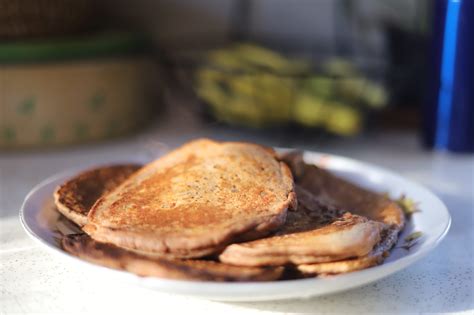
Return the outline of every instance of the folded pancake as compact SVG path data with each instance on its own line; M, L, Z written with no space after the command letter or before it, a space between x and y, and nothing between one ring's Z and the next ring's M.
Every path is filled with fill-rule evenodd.
M383 194L370 191L339 177L324 169L304 162L302 152L291 152L280 157L290 168L297 184L313 194L315 198L321 202L345 209L352 213L370 218L386 225L382 232L382 239L369 254L361 257L332 262L328 262L312 264L303 264L296 267L304 275L314 275L335 274L349 272L366 268L379 264L389 255L389 251L397 242L399 233L404 227L406 219L402 210L396 203Z
M283 268L272 268L238 267L217 262L204 260L170 260L162 258L151 258L128 251L110 244L106 244L95 241L85 234L74 234L66 236L62 239L62 245L63 249L73 255L90 262L111 268L123 270L134 273L141 276L188 280L219 281L266 281L275 280L279 278L283 272Z
M331 262L311 264L303 264L296 266L297 270L305 276L314 276L329 275L352 272L381 264L389 254L389 250L395 245L398 237L398 230L393 228L388 228L383 230L381 235L382 239L374 248L370 253L362 257Z
M142 166L137 164L124 164L120 165L105 166L83 172L69 180L57 188L54 194L54 199L56 207L63 215L78 225L83 227L87 222L87 216L92 206L100 197L114 189Z
M326 206L318 201L314 196L300 187L296 186L296 190L298 198L298 210L288 212L287 220L284 226L273 236L253 241L230 245L220 254L219 260L225 263L244 266L276 266L288 264L306 264L333 261L364 256L371 252L376 244L380 241L380 234L384 224L337 209Z
M112 244L148 255L164 255L182 258L197 258L217 252L236 239L244 239L260 237L284 224L288 208L295 207L296 201L291 173L285 164L276 160L276 155L273 150L254 144L228 142L220 143L208 140L198 140L189 143L145 166L130 177L118 187L98 200L88 215L88 222L83 229L87 233L95 240Z
M370 218L370 219L382 222L395 228L401 230L405 223L405 217L402 210L395 201L391 200L382 194L370 191L341 178L322 168L304 162L302 153L298 152L292 152L281 156L281 158L290 167L296 183L311 193L320 201L346 210L352 213Z

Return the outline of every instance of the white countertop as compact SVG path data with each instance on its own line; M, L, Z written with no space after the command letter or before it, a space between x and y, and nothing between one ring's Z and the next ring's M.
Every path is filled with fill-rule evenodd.
M12 152L0 154L0 288L0 313L100 313L161 313L213 314L294 313L440 313L474 314L473 256L474 252L474 155L434 154L423 150L419 147L416 135L395 133L373 135L351 141L290 140L288 136L270 133L257 135L216 127L202 127L196 122L188 122L189 117L184 114L177 122L161 123L137 136L106 143L40 152ZM113 161L124 160L138 156L146 159L163 149L162 143L169 147L175 147L185 141L199 136L256 141L270 145L299 147L343 155L392 169L404 176L427 186L445 202L449 209L453 220L451 229L446 238L435 251L408 269L375 283L343 293L306 300L248 303L222 303L166 294L135 287L126 287L121 283L97 281L86 274L79 272L29 239L20 226L18 212L24 197L34 185L49 176L72 167L86 166Z

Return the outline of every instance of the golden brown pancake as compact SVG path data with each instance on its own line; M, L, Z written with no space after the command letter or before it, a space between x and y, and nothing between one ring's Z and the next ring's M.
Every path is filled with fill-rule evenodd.
M406 220L403 211L395 202L382 194L370 191L339 177L324 169L304 162L302 152L292 152L281 156L281 159L287 163L291 169L297 184L313 194L316 199L323 203L332 205L386 224L386 226L382 232L382 241L367 255L362 257L338 261L312 264L303 264L297 267L299 271L306 275L319 275L343 273L367 268L381 263L390 254L389 250L397 243L398 235L403 228Z
M216 152L200 155L198 151L203 149L211 151L223 144L205 140L187 145L163 160L152 167L152 171L166 183L183 187L181 191L171 191L177 198L164 206L169 206L180 198L194 201L188 203L189 207L206 197L215 204L223 190L225 202L235 206L239 204L238 196L244 196L249 204L270 204L266 198L276 191L287 191L286 208L279 213L270 211L269 222L259 221L261 228L237 229L231 225L231 233L222 239L222 231L213 235L213 227L206 230L218 239L209 246L200 247L174 246L173 250L151 251L140 246L125 248L99 242L84 234L65 236L62 241L63 248L70 253L91 262L112 268L124 270L143 276L152 276L174 279L216 281L264 281L292 277L321 276L349 272L366 268L382 263L397 240L398 234L404 223L404 217L400 209L384 196L361 188L322 169L304 163L299 153L283 157L290 166L299 185L295 186L299 205L297 209L291 178L285 165L273 161L275 156L273 150L253 145L249 153L247 148L241 152L232 146L229 154L234 157L220 158ZM137 201L133 194L142 189L156 191L160 190L153 185L162 183L148 173L137 175L140 188L133 190L136 179L129 184L123 183L140 165L118 165L85 172L63 184L55 193L55 201L63 214L81 226L86 222L86 215L97 199L115 190L131 192L119 207L113 202L116 211L131 200ZM182 260L175 257L200 257L225 249L220 258L227 263L208 260ZM267 188L256 193L248 186L241 184L244 179L255 180L255 184ZM202 207L197 207L203 220L215 219ZM228 168L235 168L236 164L244 168L244 176L229 172ZM272 180L280 174L282 182L269 180L260 173L272 173ZM154 194L150 193L142 201L155 205ZM103 233L108 233L116 227L99 225ZM193 180L206 177L205 184L195 184ZM197 172L193 168L196 164L207 171ZM287 265L286 272L283 276L283 267L260 267L269 266ZM172 207L157 207L159 211L176 209ZM135 218L127 216L121 218L125 223ZM133 241L135 232L143 233L140 229L131 229ZM258 240L273 231L273 236ZM262 158L258 154L269 155L273 158ZM269 161L270 168L260 167ZM244 242L228 246L229 242ZM182 220L196 217L186 215ZM373 219L390 225L375 223ZM249 144L229 143L238 146ZM198 163L199 157L206 161ZM128 212L129 208L125 207L121 209ZM151 181L143 186L145 180ZM286 212L287 207L294 210ZM241 183L233 184L236 179ZM219 171L213 171L215 165ZM212 189L213 194L207 192Z
M54 194L55 204L59 212L78 225L83 227L87 222L87 216L94 203L103 195L109 192L120 184L142 166L137 164L124 164L122 165L104 166L99 168L93 169L83 172L69 180L57 188Z
M73 255L90 262L111 268L123 270L134 273L141 276L188 280L219 281L266 281L275 280L279 278L283 272L283 268L271 268L239 267L228 265L213 261L203 260L172 260L161 258L151 258L128 251L110 244L106 244L95 241L85 234L76 234L65 236L62 240L62 245L63 249Z
M382 263L389 254L390 249L395 245L398 237L398 230L393 228L386 228L382 233L382 239L380 243L376 245L372 251L367 255L362 257L331 262L311 264L302 264L297 266L298 271L306 276L330 275L350 272L368 268Z
M149 255L171 255L175 257L188 258L200 257L220 251L224 246L239 238L260 237L284 224L288 208L295 207L296 201L291 173L285 164L276 160L276 156L273 150L254 144L231 142L216 142L209 140L198 140L189 143L152 162L130 177L117 188L97 201L88 215L88 223L83 230L97 241L109 243Z
M246 266L266 266L271 265L276 266L288 264L303 264L334 261L355 257L366 256L380 240L380 233L383 227L382 223L373 221L361 216L355 215L323 205L307 191L297 186L296 190L299 202L298 211L289 211L285 225L273 236L243 243L229 245L219 257L220 261L231 264Z

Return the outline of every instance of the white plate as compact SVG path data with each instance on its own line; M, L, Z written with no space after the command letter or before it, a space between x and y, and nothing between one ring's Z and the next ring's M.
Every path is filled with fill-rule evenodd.
M349 180L376 191L388 192L393 198L405 194L419 203L420 212L414 214L400 238L398 246L403 245L404 237L415 231L422 231L423 235L417 244L408 251L402 248L395 248L384 264L361 271L325 278L316 278L268 282L227 283L209 282L198 282L141 277L125 272L110 269L89 263L72 256L62 250L57 242L58 230L69 229L61 221L52 204L52 194L56 186L75 174L78 170L60 174L46 180L38 185L28 194L20 211L20 217L23 227L30 236L50 250L89 272L96 272L96 276L110 278L115 281L125 281L155 290L225 301L258 301L309 297L337 292L361 286L383 278L407 267L423 257L437 246L447 233L451 222L450 216L444 204L427 189L384 169L343 157L319 153L305 152L304 158L307 162L322 166Z

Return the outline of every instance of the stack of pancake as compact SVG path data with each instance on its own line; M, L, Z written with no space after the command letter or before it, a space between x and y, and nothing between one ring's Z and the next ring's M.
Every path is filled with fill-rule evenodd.
M64 250L83 259L113 268L121 269L141 275L177 279L225 281L263 281L337 274L361 269L380 264L396 242L405 220L403 212L396 203L383 195L366 190L340 178L321 168L304 163L301 153L277 155L272 149L249 143L219 142L204 139L191 142L146 165L118 165L99 168L82 173L58 187L54 195L57 208L63 215L81 227L84 233L63 236L62 245Z

